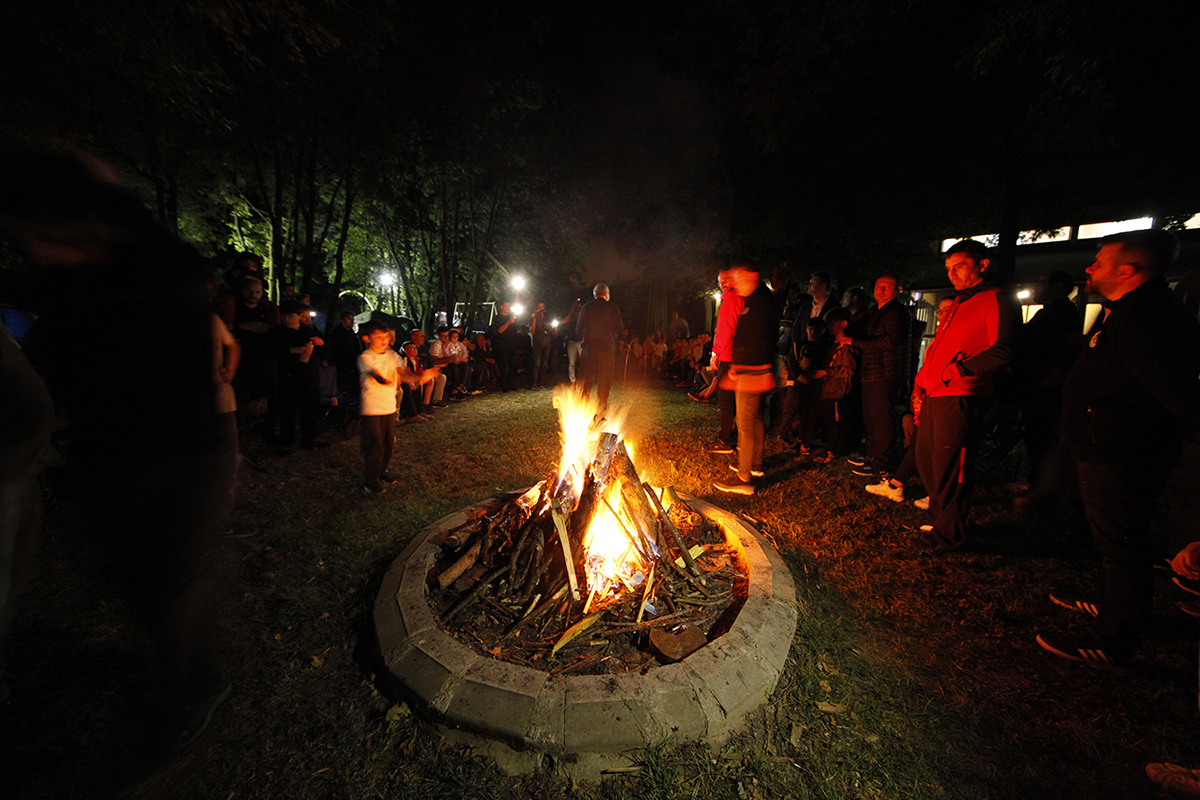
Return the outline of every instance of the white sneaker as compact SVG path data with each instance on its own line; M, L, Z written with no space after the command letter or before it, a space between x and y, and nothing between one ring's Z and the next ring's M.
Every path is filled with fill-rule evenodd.
M929 510L929 496L926 496L913 501L913 505L917 508L923 510Z
M750 474L754 477L763 477L766 473L761 469L752 469ZM739 471L739 466L732 464L728 466L735 473Z
M883 497L897 503L903 502L904 498L904 491L903 486L899 487L893 487L889 479L885 479L877 484L871 484L864 487L865 491L877 496Z

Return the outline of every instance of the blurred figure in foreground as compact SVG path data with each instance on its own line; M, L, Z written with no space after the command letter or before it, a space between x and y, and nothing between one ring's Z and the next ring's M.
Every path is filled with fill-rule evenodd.
M27 351L68 421L72 457L80 469L88 520L107 543L113 566L154 646L158 665L157 686L148 687L155 711L149 744L157 749L176 750L194 741L232 690L217 659L213 639L219 534L227 524L237 460L237 435L232 413L218 414L214 381L214 342L207 269L196 252L156 225L131 192L94 174L79 161L58 155L21 153L0 160L0 217L21 239L31 260L53 290L28 341ZM81 352L98 330L119 331L149 308L164 309L142 336L108 349L113 357Z

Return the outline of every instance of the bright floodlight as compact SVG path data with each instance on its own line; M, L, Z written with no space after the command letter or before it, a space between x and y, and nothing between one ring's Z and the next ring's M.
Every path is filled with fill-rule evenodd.
M722 298L722 293L719 291L714 291L712 295L714 300L718 303L720 303Z
M511 285L513 289L519 291L525 287L526 281L524 277L519 275L516 275L511 278Z
M559 320L554 318L551 322L551 326L556 328L559 324Z
M1019 299L1026 299L1030 297L1031 292L1027 290L1019 291L1017 295Z
M520 316L524 314L525 310L524 306L520 303L511 305L511 311L514 316Z
M380 274L379 279L380 286L389 287L395 283L396 278L394 274L389 272Z

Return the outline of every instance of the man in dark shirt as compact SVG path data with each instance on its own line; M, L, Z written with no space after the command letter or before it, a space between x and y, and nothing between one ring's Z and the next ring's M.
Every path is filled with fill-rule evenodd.
M1104 297L1105 313L1091 331L1062 388L1063 432L1076 462L1086 514L1104 567L1103 597L1098 604L1052 597L1053 602L1094 616L1089 636L1038 635L1039 645L1068 659L1098 664L1118 664L1134 654L1151 613L1154 577L1150 527L1155 501L1177 461L1185 432L1200 423L1200 325L1171 293L1162 275L1179 251L1174 235L1164 231L1143 231L1107 237L1088 272L1087 291Z
M867 432L868 451L864 463L854 467L854 474L872 477L884 476L889 469L888 456L895 434L895 394L901 380L904 355L906 351L910 326L908 311L897 299L900 289L898 276L885 273L876 280L873 291L878 306L868 316L863 334L840 338L857 349L861 355L860 380L862 399L863 422Z
M624 328L619 308L609 301L609 286L600 282L594 287L593 294L595 299L581 308L576 326L576 334L582 342L582 379L581 394L588 397L593 383L597 386L598 411L602 416L606 410L615 369L616 339Z
M756 491L750 477L763 475L763 455L765 427L762 415L762 395L774 387L774 349L778 334L778 312L772 293L760 279L757 271L749 265L739 264L729 269L729 280L734 291L744 299L743 309L734 331L731 348L731 365L727 379L734 384L738 438L738 463L734 469L738 472L732 480L714 482L715 488L723 492L751 495Z
M354 333L354 314L350 311L343 311L339 317L339 323L332 327L327 337L329 356L337 370L339 387L351 391L357 396L358 381L357 360L363 349L361 339Z
M519 327L514 316L511 312L509 303L505 301L500 304L489 333L495 359L499 372L499 382L503 392L512 391L517 369L515 358L518 347Z

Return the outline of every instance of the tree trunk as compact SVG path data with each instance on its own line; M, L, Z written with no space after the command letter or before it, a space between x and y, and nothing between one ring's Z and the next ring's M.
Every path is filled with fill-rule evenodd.
M354 199L353 174L348 172L345 183L346 189L344 208L335 256L335 275L331 302L327 315L327 333L337 322L338 300L344 275L344 252L351 220Z

